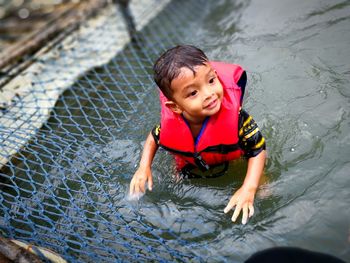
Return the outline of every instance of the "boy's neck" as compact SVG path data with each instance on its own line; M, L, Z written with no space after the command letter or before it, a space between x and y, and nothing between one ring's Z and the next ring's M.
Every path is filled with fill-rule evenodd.
M190 120L188 120L183 114L182 116L183 118L188 126L189 126L192 136L196 139L200 133L202 129L204 123L206 123L206 122L209 117L207 117L200 121L199 120L194 122Z
M197 138L197 137L199 134L201 130L202 126L203 123L198 123L200 124L192 124L188 125L190 126L190 128L193 138Z
M190 116L184 112L181 114L184 119L185 120L187 124L192 126L192 125L196 126L199 125L201 126L207 118L207 117L198 118L194 118Z

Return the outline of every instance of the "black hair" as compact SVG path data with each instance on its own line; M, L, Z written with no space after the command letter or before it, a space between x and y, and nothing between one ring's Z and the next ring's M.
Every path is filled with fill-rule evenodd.
M195 74L196 73L194 69L197 66L205 65L208 61L208 59L204 52L200 49L194 46L190 45L178 45L170 49L169 49L158 58L155 63L153 68L154 72L154 79L156 83L162 92L168 99L172 99L173 92L171 88L171 81L178 77L181 71L181 68L185 67L191 70Z

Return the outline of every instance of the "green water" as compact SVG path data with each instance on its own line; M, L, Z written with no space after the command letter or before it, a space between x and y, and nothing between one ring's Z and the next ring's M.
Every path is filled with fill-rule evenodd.
M161 260L175 262L242 262L254 252L273 246L295 246L328 253L346 260L350 260L350 193L349 121L350 39L350 1L276 1L222 1L176 1L141 33L142 45L129 44L122 53L105 66L86 73L60 98L51 117L30 144L7 165L0 175L7 179L2 183L0 229L5 235L42 245L59 252L71 261L90 262L143 262ZM245 225L230 222L231 215L224 215L223 210L232 194L244 181L246 163L240 160L232 165L229 173L220 178L205 180L175 181L172 157L159 150L153 165L154 188L138 201L127 199L129 183L138 163L143 143L149 131L159 120L158 95L150 76L152 63L159 53L177 43L190 43L200 46L211 59L239 63L246 69L249 78L243 107L255 118L267 140L268 159L265 171L266 182L258 191L255 202L255 216Z

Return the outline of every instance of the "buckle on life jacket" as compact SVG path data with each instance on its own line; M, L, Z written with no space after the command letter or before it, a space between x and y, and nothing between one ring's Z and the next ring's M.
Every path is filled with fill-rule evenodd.
M200 170L204 171L208 171L210 167L209 166L202 158L198 153L195 153L194 155L194 159L195 163Z

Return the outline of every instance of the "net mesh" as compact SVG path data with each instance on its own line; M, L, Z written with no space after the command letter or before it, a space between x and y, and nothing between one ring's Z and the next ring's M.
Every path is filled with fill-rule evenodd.
M2 159L0 175L0 227L2 234L7 237L21 240L54 250L68 260L73 262L158 261L189 261L198 262L203 260L200 255L196 255L191 248L196 245L179 236L170 229L162 229L144 221L137 209L132 209L125 200L125 193L132 174L125 172L129 164L123 163L123 157L127 151L133 154L135 164L139 158L138 149L127 140L131 135L125 131L132 130L134 135L144 125L153 125L138 117L148 111L153 111L153 105L145 105L144 100L145 96L157 96L155 91L151 73L154 59L167 48L183 41L185 35L195 29L194 19L198 22L204 9L205 1L173 1L167 5L161 13L133 36L133 41L123 46L122 50L108 62L83 73L55 100L59 93L54 91L62 88L63 83L69 81L64 73L75 70L70 66L85 67L77 64L79 60L73 48L56 43L50 52L56 55L42 62L38 56L36 64L40 69L40 73L32 74L31 86L38 87L35 93L25 93L20 96L15 96L10 107L1 109L2 119L11 122L10 126L0 126L2 144L9 148L13 147L17 153L10 157L10 150L0 152ZM93 39L98 39L100 34L108 30L109 23L103 23L94 30ZM49 117L40 128L34 123L47 118L47 112ZM40 92L52 97L52 101L43 99ZM21 114L6 114L17 107ZM15 145L24 140L26 144L19 150ZM74 42L83 43L91 40L75 38ZM104 48L112 47L111 43L104 43ZM118 150L114 147L118 140ZM55 105L51 111L50 103ZM82 27L89 27L87 22Z

